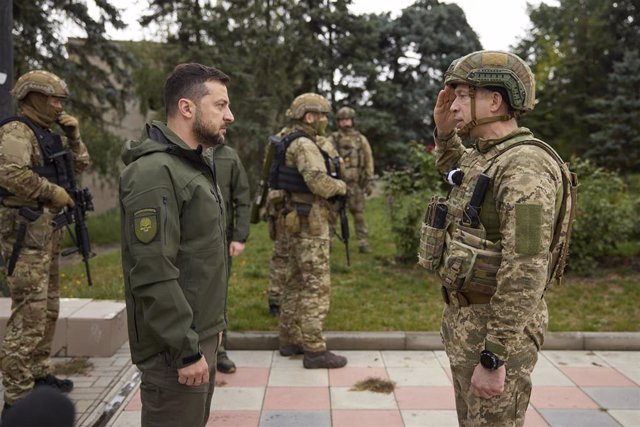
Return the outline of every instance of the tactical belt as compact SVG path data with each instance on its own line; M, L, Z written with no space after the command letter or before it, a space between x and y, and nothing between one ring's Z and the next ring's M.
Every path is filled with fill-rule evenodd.
M443 286L441 289L442 296L445 303L449 305L450 304L458 305L462 307L468 307L469 305L480 304L486 304L490 303L491 295L473 292L469 292L453 291L448 290Z

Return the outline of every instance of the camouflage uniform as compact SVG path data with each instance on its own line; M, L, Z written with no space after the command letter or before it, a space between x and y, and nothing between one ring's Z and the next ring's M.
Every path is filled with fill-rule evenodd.
M373 187L374 162L370 145L366 137L352 127L344 127L331 134L330 140L337 150L344 163L342 177L348 186L347 201L347 206L353 217L359 248L364 252L369 251L368 240L368 229L364 218L365 195L370 195ZM336 119L349 118L355 121L355 110L344 106L337 112Z
M296 119L290 131L302 131L307 136L299 136L290 143L284 154L284 164L299 174L310 192L285 191L284 209L279 212L276 221L283 221L289 246L289 261L287 275L282 295L279 326L280 347L297 346L303 347L305 354L305 367L309 367L306 360L308 354L327 354L325 340L322 333L325 318L329 310L330 298L329 233L329 215L330 207L327 199L337 195L345 195L347 184L330 176L321 151L315 141L317 135L323 132L316 127L301 120L308 110L296 111L297 102L309 99L317 104L316 98L321 99L322 113L326 114L331 109L327 100L315 94L305 94L295 99L288 113L290 118Z
M26 236L12 275L6 278L12 300L12 312L7 325L0 355L5 392L4 401L10 405L30 392L34 386L34 381L47 377L51 373L49 357L59 311L59 242L62 229L54 229L50 222L61 210L52 206L51 201L60 187L35 173L32 169L43 165L43 155L34 133L27 124L17 121L11 121L0 128L0 186L14 195L4 197L0 209L0 246L6 267L12 253L19 226L27 220L18 215L18 208L24 206L36 210L42 205L43 214L35 221L28 224ZM79 135L74 139L62 137L63 148L71 150L74 159L75 173L79 174L89 166L89 156L86 148ZM55 116L51 116L51 122L46 121L33 106L15 93L23 84L19 78L13 93L19 99L21 115L48 132ZM66 97L66 85L64 93L42 94L46 100L47 96ZM45 72L37 72L52 79L60 79ZM21 77L23 82L29 74Z
M537 144L528 128L518 128L499 139L477 139L472 148L464 148L458 133L435 139L436 166L444 174L458 166L464 173L463 181L453 188L446 203L448 210L442 259L436 269L443 283L443 294L446 304L443 315L441 333L451 365L459 423L464 426L482 426L523 425L531 391L530 375L536 363L548 322L548 315L544 292L551 278L553 241L560 228L556 227L565 191L562 164L551 149L542 143ZM470 68L482 72L482 66L514 69L517 76L530 76L531 80L522 79L528 97L525 105L509 104L517 111L524 112L533 107L533 77L527 68L516 68L523 63L518 57L514 66L510 61L517 56L486 55L481 52L464 57L450 66L445 83L450 86L459 83L481 86L477 81L466 82L461 64L476 61ZM488 399L475 396L470 381L484 349L506 363L506 377L503 392ZM491 178L479 214L479 226L469 226L468 207L473 190L482 172ZM502 118L485 122L510 119ZM497 65L492 62L497 57Z

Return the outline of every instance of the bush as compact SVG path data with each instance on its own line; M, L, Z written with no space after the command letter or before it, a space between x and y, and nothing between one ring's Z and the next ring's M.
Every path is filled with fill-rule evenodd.
M403 170L386 172L384 178L388 211L391 222L391 229L396 250L396 260L403 263L412 263L417 261L417 252L419 244L419 238L420 222L430 199L434 194L443 194L442 179L435 166L435 156L422 145L412 141L409 145L408 163L409 167Z
M617 174L598 167L586 160L578 160L571 168L578 176L578 198L576 216L573 227L568 266L573 271L580 274L591 274L598 268L606 257L616 251L620 243L625 243L632 237L637 221L634 221L636 209L640 206L640 198L631 196L626 190L624 182Z

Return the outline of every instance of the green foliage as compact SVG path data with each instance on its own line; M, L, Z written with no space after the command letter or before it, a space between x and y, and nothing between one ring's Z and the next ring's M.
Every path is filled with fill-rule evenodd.
M623 181L614 173L595 166L589 160L582 160L572 165L572 170L577 173L579 181L577 210L572 233L569 261L568 265L572 271L583 274L588 274L596 271L605 258L613 253L619 244L626 242L631 238L638 220L638 208L640 208L640 197L631 195L627 192Z
M71 90L70 104L66 109L80 119L83 140L87 143L95 169L101 174L113 177L117 171L115 159L121 141L108 131L107 122L115 115L123 113L130 83L128 69L133 59L121 50L118 45L106 39L106 27L111 26L117 29L124 27L119 10L108 2L103 0L95 2L100 14L97 20L89 14L86 2L62 0L43 0L25 1L13 0L13 38L15 78L32 69L45 69L55 73L65 80ZM85 39L65 39L59 36L62 26L70 26L85 33Z
M115 208L96 215L90 213L86 221L89 232L90 239L92 245L97 244L116 244L120 243L120 219L119 210ZM71 240L68 234L66 232L60 245L64 248L71 246ZM72 225L71 229L75 231Z
M417 251L419 244L419 237L420 223L429 200L433 195L442 193L442 179L435 166L435 156L421 145L413 141L408 144L408 166L404 169L385 174L384 179L388 211L391 222L391 230L396 249L396 260L405 263L414 263L417 259Z
M557 5L542 4L529 10L533 26L528 36L517 45L516 52L523 58L527 58L536 76L538 103L533 111L522 118L521 123L533 129L537 136L552 143L564 158L570 158L573 154L582 157L593 147L592 134L601 142L607 134L616 134L614 150L619 150L618 143L623 137L620 130L620 124L630 124L626 115L632 115L637 108L625 111L620 117L612 117L618 114L610 109L615 104L616 111L629 107L619 99L611 99L611 84L619 85L626 79L633 83L627 86L626 96L630 99L637 99L637 70L631 62L615 71L616 64L628 58L627 52L637 50L637 42L640 38L640 11L635 0L624 0L609 2L594 0L560 0ZM599 163L610 168L628 167L620 163L620 156L616 156L618 160L613 164ZM592 151L588 156L597 162L599 153ZM615 93L624 94L622 87ZM605 115L602 120L596 118ZM607 162L611 159L601 159Z

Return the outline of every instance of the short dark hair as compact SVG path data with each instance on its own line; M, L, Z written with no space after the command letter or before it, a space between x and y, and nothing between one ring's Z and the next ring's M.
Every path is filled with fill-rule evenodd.
M227 75L217 68L203 65L198 63L184 63L176 66L173 71L167 78L165 82L164 93L165 109L167 117L173 116L177 111L177 103L182 98L187 98L197 103L203 96L207 95L207 90L204 83L208 81L218 81L224 85L231 79Z

